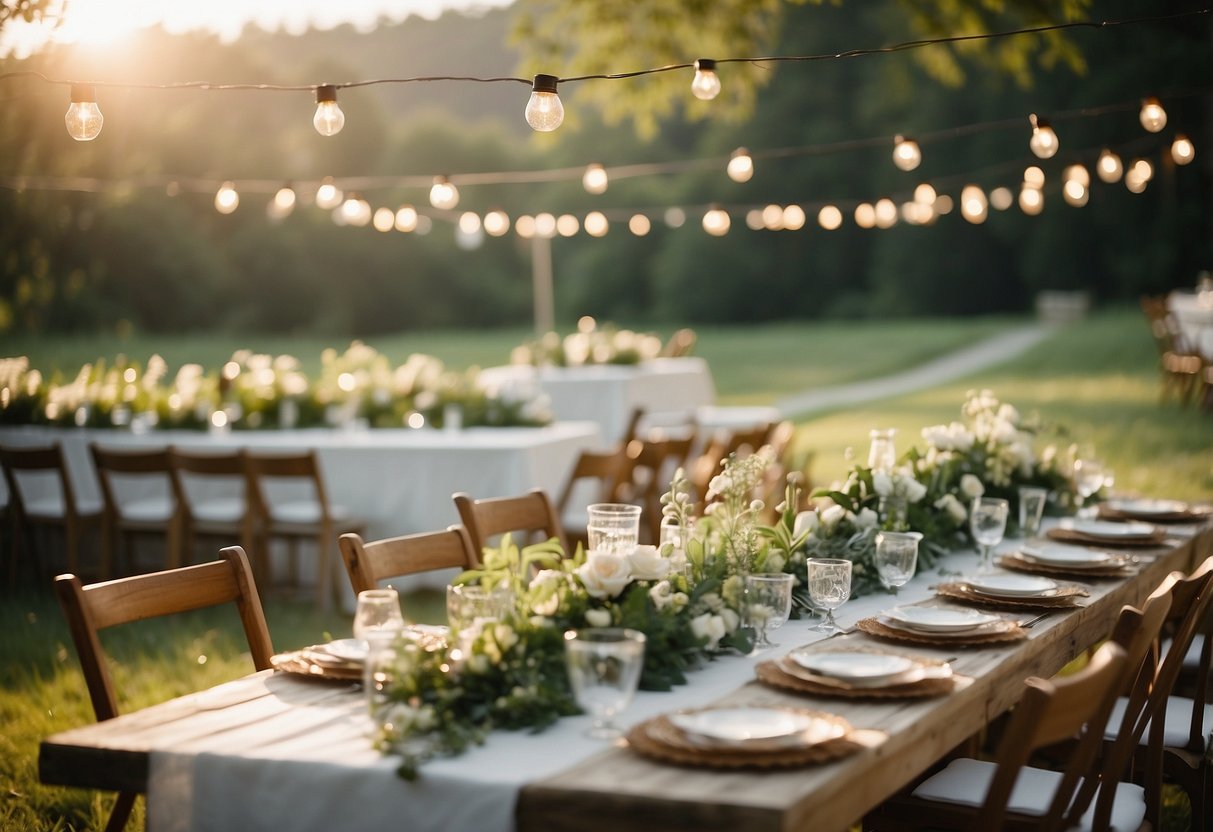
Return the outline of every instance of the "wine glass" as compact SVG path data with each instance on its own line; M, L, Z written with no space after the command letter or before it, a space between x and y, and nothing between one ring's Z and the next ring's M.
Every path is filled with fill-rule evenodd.
M807 562L807 585L809 597L814 606L825 610L825 618L811 629L833 635L842 631L834 618L834 610L842 605L849 597L851 588L852 564L850 560L829 558L810 558Z
M757 636L753 652L778 646L769 639L768 631L780 628L788 619L790 613L793 575L785 573L758 573L743 576L743 590L742 625L754 628Z
M1085 508L1089 498L1099 491L1105 481L1105 472L1102 465L1098 461L1087 458L1078 458L1073 462L1074 487L1080 498L1080 507Z
M588 550L603 551L615 554L627 555L632 553L638 544L641 506L617 503L599 503L588 506L587 545Z
M918 552L918 547L922 534L915 532L903 532L881 531L876 536L875 545L874 562L881 584L896 596L900 587L907 583L915 575Z
M390 651L393 640L402 631L404 624L397 591L392 588L363 590L358 594L357 605L353 625L353 636L367 644L367 653L363 663L363 689L367 698L368 711L374 713L376 707L377 687L374 676L375 668L381 664L380 654Z
M566 666L572 691L579 706L592 716L592 725L587 733L591 738L614 739L622 734L614 722L614 717L629 705L636 691L644 659L645 635L639 631L621 628L584 628L565 632Z
M979 569L991 568L993 548L1001 542L1004 537L1009 510L1008 500L1000 498L980 497L973 500L970 512L970 529L973 537L979 548Z

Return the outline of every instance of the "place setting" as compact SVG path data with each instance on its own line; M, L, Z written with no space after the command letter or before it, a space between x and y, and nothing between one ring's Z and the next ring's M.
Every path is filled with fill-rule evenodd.
M934 587L936 594L945 598L993 608L1015 610L1075 608L1080 605L1081 599L1089 597L1089 591L1084 587L1075 583L1059 581L1044 575L1009 573L983 573L979 575L939 584Z
M1136 520L1126 521L1079 517L1074 518L1062 518L1057 525L1046 532L1046 537L1054 541L1104 546L1132 547L1145 546L1162 546L1166 539L1166 532L1151 522Z
M755 669L758 680L772 687L815 696L843 698L922 698L947 694L954 690L955 680L950 663L945 661L863 648L824 650L801 648L774 660L759 663Z
M1084 578L1116 578L1127 577L1137 573L1136 559L1125 554L1096 550L1077 546L1054 543L1031 542L1001 556L997 564L1006 569L1027 573Z
M912 605L891 608L873 617L862 619L855 624L856 628L866 634L886 639L939 647L987 646L1018 641L1027 637L1026 629L1013 620L972 608L947 605Z

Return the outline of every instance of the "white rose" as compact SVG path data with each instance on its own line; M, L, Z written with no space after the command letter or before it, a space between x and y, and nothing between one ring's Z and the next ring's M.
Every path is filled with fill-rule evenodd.
M912 503L916 503L922 500L926 496L927 488L924 484L913 478L907 478L904 485L905 495L908 502Z
M611 615L609 611L601 609L588 609L585 614L586 623L593 627L608 627L612 622Z
M537 596L536 600L532 602L532 611L541 616L552 616L558 611L560 602L559 585L565 581L564 572L548 569L539 571L529 584L529 589L533 595Z
M510 625L502 623L497 623L493 629L493 637L503 651L508 650L518 642L518 637L516 633Z
M588 594L596 598L612 598L619 595L632 580L627 557L603 551L592 550L588 553L587 560L576 571Z
M892 479L887 472L881 471L877 471L873 473L873 486L876 493L882 497L886 497L893 493L894 488L894 484Z
M955 525L960 525L967 519L967 512L965 508L953 494L945 494L934 503L935 507L946 512Z
M635 548L631 554L627 556L627 562L634 580L659 580L666 577L670 572L670 561L666 558L662 557L657 547L650 545L640 545Z
M740 624L740 618L738 614L735 610L727 607L719 613L727 633L731 633L736 631Z
M985 490L981 480L973 474L965 474L961 477L960 484L960 490L968 499L975 499L982 496Z
M858 514L855 519L855 525L860 529L865 529L875 527L879 521L879 517L877 513L871 509L864 507Z
M832 529L847 516L848 512L840 505L834 504L825 509L821 514L821 523L827 529Z
M671 587L668 581L663 580L654 585L649 591L649 596L657 610L661 610L672 601Z
M931 446L945 450L950 447L950 436L947 426L941 425L936 425L932 426L921 428L921 437Z
M1017 425L1020 421L1020 415L1015 407L1007 403L1003 403L1000 407L998 413L1000 418L1012 424Z
M801 511L796 515L794 523L794 535L799 536L805 532L812 533L820 524L820 518L815 510Z
M720 641L726 634L725 624L721 617L710 613L705 613L692 619L690 623L691 629L696 638L706 642L704 647L709 650L716 648Z

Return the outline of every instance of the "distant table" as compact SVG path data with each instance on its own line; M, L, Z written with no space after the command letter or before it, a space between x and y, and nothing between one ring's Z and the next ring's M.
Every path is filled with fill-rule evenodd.
M1207 359L1213 360L1213 294L1175 291L1168 296L1168 307L1178 324L1187 348L1196 350Z
M662 358L633 365L590 365L571 367L534 367L526 365L513 365L489 368L481 372L480 380L484 384L498 387L540 391L548 396L553 414L557 420L596 421L601 427L603 441L613 443L624 435L634 409L639 407L649 414L685 414L689 419L699 407L713 405L715 398L715 389L707 362L699 357Z

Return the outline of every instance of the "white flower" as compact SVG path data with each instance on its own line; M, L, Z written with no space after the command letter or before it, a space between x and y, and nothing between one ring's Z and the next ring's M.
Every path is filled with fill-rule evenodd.
M678 612L685 608L689 603L689 597L686 593L680 592L675 592L671 597L671 603L675 612Z
M697 638L706 642L705 648L710 650L716 648L721 640L727 633L724 621L720 616L709 613L704 613L692 619L690 623L692 632Z
M509 624L503 623L498 623L494 625L492 633L494 639L502 651L507 651L519 641L518 636L514 630Z
M894 489L894 484L892 479L888 473L884 471L877 471L873 473L873 486L876 493L882 497L886 497L892 494Z
M673 597L670 585L668 581L663 580L654 585L649 591L649 596L653 603L656 609L660 611L673 601Z
M727 607L719 613L725 628L726 633L731 633L735 632L740 624L740 618L738 614L735 610Z
M700 597L700 603L709 610L717 610L724 604L720 595L714 592L709 592Z
M971 500L983 496L985 489L980 479L974 475L966 473L961 478L959 486L962 494Z
M596 599L617 597L632 580L627 557L603 551L591 550L587 555L587 560L576 571L588 594Z
M740 575L734 574L727 577L722 584L720 594L723 602L726 606L737 606L740 602L744 589L744 583Z
M927 494L927 486L916 479L912 477L906 477L903 483L904 487L904 491L907 501L911 503L916 503L922 500Z
M865 529L875 527L879 521L879 517L877 513L871 509L864 507L855 518L855 524L858 529Z
M833 529L840 522L845 519L848 513L841 505L835 504L825 509L821 514L821 524L828 530Z
M608 627L612 622L611 615L608 610L600 609L588 609L585 613L586 623L593 627Z
M812 533L820 524L820 519L816 510L801 511L796 515L794 523L794 536L799 536L805 532Z
M770 572L783 572L786 563L786 559L782 553L773 551L768 554L764 569Z
M566 581L565 574L558 570L545 569L538 572L529 584L529 589L535 599L532 603L532 611L541 616L552 616L558 611L560 602L559 587Z
M631 554L627 556L627 561L633 580L659 580L666 577L670 572L671 562L666 558L662 557L657 547L650 545L640 545L635 548Z
M733 488L733 482L726 474L719 474L710 479L707 497L709 500L716 496L726 493Z
M935 507L944 510L949 516L953 523L959 526L967 519L967 511L964 505L953 495L949 493L944 495L935 502Z

